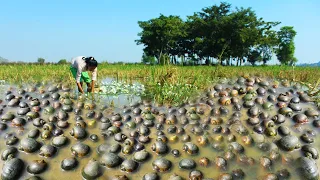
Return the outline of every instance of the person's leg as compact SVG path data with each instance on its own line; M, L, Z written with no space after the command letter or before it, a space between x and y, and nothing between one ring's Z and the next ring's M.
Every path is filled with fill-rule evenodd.
M83 81L87 84L87 92L91 92L91 79L88 73L89 72L82 72L81 79L82 77Z

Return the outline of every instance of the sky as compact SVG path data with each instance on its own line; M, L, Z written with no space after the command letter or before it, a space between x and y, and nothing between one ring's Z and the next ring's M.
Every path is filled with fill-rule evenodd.
M52 1L34 0L29 1L23 0L0 0L0 56L13 61L17 61L36 62L38 57L45 58L47 62L56 62L62 59L71 60L72 57L79 56L94 56L98 61L119 62L140 62L141 60L143 46L135 44L134 40L138 39L137 35L141 30L138 25L137 21L146 21L153 18L159 17L160 14L167 15L177 15L184 19L195 12L199 12L203 8L222 2L215 0L117 0L53 0ZM320 61L319 55L320 29L320 0L224 0L234 7L251 7L256 13L258 17L262 17L267 21L281 21L279 27L284 26L293 26L297 33L295 40L296 49L295 56L299 59L298 63L314 63ZM271 63L277 63L276 59L272 59Z

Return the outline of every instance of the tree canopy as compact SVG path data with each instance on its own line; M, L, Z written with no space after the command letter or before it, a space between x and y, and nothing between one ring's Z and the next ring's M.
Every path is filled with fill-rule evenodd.
M295 47L294 42L293 40L297 33L296 32L293 28L292 26L283 26L278 33L278 39L279 47L277 50L277 57L281 64L290 65L292 65L297 62L297 60L294 56Z
M37 59L37 61L38 63L43 64L45 63L45 59L40 57Z
M67 64L68 63L66 59L62 59L58 61L58 64Z
M144 56L149 57L155 57L158 64L164 64L167 62L177 64L181 63L184 64L189 60L199 63L213 64L215 59L217 64L222 64L231 65L234 60L238 66L247 61L253 65L259 62L265 64L270 61L275 51L279 60L283 64L289 64L295 60L294 55L294 45L293 40L296 34L292 27L282 27L279 32L273 29L281 22L269 22L260 17L258 17L252 8L243 8L243 7L232 9L231 4L222 1L220 4L204 8L199 12L195 12L193 15L187 16L185 21L178 16L166 16L161 13L159 17L144 21L138 21L138 24L142 31L138 33L139 39L134 41L139 45L143 45Z

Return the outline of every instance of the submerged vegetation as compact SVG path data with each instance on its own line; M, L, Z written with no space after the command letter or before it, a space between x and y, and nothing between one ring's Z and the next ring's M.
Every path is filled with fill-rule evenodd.
M146 96L160 103L179 103L183 100L194 95L194 94L205 90L218 80L222 78L236 78L240 76L255 76L272 78L277 79L286 79L304 83L307 87L316 89L319 85L320 70L316 67L300 67L278 66L259 66L255 67L245 66L238 67L222 66L218 68L211 66L175 66L171 65L163 66L135 65L134 64L120 65L101 64L99 67L98 80L98 84L101 85L104 78L110 77L116 80L122 80L128 83L139 82L144 85ZM39 65L21 64L17 65L9 64L0 65L0 79L4 80L9 83L15 83L19 84L30 83L37 83L62 82L71 85L75 85L74 80L69 70L69 65L59 65L55 64L49 65Z
M101 82L99 89L99 94L109 95L113 95L124 94L131 95L140 96L144 94L145 88L143 84L133 83L131 85L126 83L127 82L122 81L116 82L118 81L113 81L111 82Z

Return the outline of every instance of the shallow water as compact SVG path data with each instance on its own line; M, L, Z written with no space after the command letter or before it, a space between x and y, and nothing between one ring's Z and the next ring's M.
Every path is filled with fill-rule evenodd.
M291 180L299 179L297 174L291 163L289 164L282 163L281 160L273 163L272 169L268 170L263 169L259 164L259 158L264 155L269 157L269 152L263 152L254 145L250 146L245 145L241 140L242 136L232 131L236 137L236 141L245 147L245 155L254 159L255 163L252 165L245 165L238 162L236 160L228 161L227 169L224 171L219 169L214 164L215 157L219 156L223 156L224 151L219 152L213 149L210 144L203 146L199 145L196 139L200 136L191 133L190 129L195 125L187 124L184 128L187 134L191 135L191 142L198 145L199 149L199 154L191 156L181 150L184 143L181 139L182 135L178 135L179 140L176 142L168 142L169 149L179 149L181 157L174 157L170 152L162 156L171 161L172 165L170 171L157 174L164 180L168 179L174 173L188 180L190 170L184 170L179 168L178 164L181 159L186 158L191 158L197 163L196 170L200 170L203 174L204 178L209 178L218 179L219 175L223 173L230 173L234 170L240 168L245 172L245 179L251 180L260 178L268 173L275 173L281 169L287 169L291 174ZM41 157L37 152L31 153L19 152L18 157L22 159L26 165L33 160L38 160L43 159L48 163L48 167L46 171L38 175L44 179L56 179L58 180L67 178L78 179L82 179L81 172L82 168L86 165L89 160L93 158L99 160L100 156L97 152L96 148L103 143L111 144L118 143L111 137L107 138L103 138L99 129L100 123L98 120L95 126L86 128L88 134L97 134L99 138L99 142L92 142L88 137L84 140L75 140L69 133L75 122L75 116L72 111L68 120L70 124L68 128L64 130L64 135L68 137L70 141L69 146L58 148L54 157L48 158ZM159 156L151 150L151 145L154 143L157 136L155 127L151 127L150 137L152 141L145 145L147 151L151 154L151 158L143 163L139 163L139 167L134 173L128 173L121 171L119 167L111 169L107 168L102 168L104 172L98 179L100 180L107 179L111 179L116 175L126 175L130 179L142 179L143 175L150 172L155 172L152 167L151 163ZM75 169L70 171L65 171L61 169L60 164L63 159L73 156L70 149L71 145L80 141L90 146L90 152L87 156L80 158L76 158L79 163ZM11 127L4 131L0 132L0 150L1 152L6 148L4 137L6 133L15 133L20 140L27 136L28 131L35 128L32 124L32 122L28 122L24 127L22 132L15 127ZM290 128L292 134L299 137L302 133L297 130L291 118L286 118L284 125ZM244 121L248 118L247 112L247 108L242 108L241 113L242 115L240 119L245 127L246 126L251 135L253 128ZM279 150L281 155L289 155L295 158L302 156L301 149L290 152ZM123 114L121 108L116 108L103 111L104 117L111 117L111 112ZM212 163L207 167L201 167L198 162L201 157L207 157ZM308 129L314 130L318 135L320 131L312 126L312 118L309 123L302 125L303 133ZM229 113L227 116L221 116L225 122L221 126L226 128L226 122L232 115L231 105L228 105ZM279 134L275 137L265 137L265 142L274 142L282 137ZM314 103L303 103L303 112L308 108L315 108ZM209 125L208 134L213 138L219 134L213 134L212 129L216 125ZM311 145L319 149L320 145L320 140L318 136ZM20 179L25 179L32 175L27 172L26 167ZM43 144L50 144L52 140L43 140L38 136L37 141ZM201 116L201 121L205 120L210 116L208 113L210 109L205 110L205 115ZM274 111L267 111L271 117L277 114L278 109L275 105ZM173 135L167 132L168 125L164 125L163 131L168 138ZM8 111L15 113L17 108L7 108L4 109L3 115ZM86 123L91 120L85 117L88 110L83 110L82 115ZM125 155L119 152L120 156L126 159L132 158L133 153L129 155ZM277 89L277 94L287 91L287 88L281 87ZM168 114L166 107L154 107ZM122 132L129 137L129 130L122 128ZM228 145L225 134L223 142L227 149ZM48 115L42 113L41 117L47 121ZM4 162L0 159L0 168L1 170ZM144 104L139 106L142 110L145 108ZM219 107L217 100L215 98L216 107ZM187 105L185 107L188 111L191 107ZM317 163L319 169L320 160L318 158ZM298 139L302 145L307 144ZM181 123L176 123L176 126L181 126ZM13 146L18 147L19 142ZM225 87L232 87L230 84ZM267 95L263 96L266 100ZM94 111L98 112L98 108ZM51 104L53 102L50 98ZM260 105L257 106L262 109ZM134 117L132 113L129 114Z
M122 84L122 81L120 86L119 84L119 87L112 89L111 90L116 92L118 93L108 92L102 92L98 93L99 89L100 88L96 88L97 93L95 95L95 99L96 99L104 105L111 105L115 107L122 107L127 105L133 102L141 101L141 97L134 92L135 93L122 93L122 90L121 88L126 89L126 87L121 87L121 85L126 84L123 82ZM121 81L117 81L117 79L108 77L104 79L103 79L100 84L101 86L113 84L114 82L118 83L117 82L121 83L119 82ZM72 91L79 96L79 94L77 88L76 88ZM141 85L139 82L135 81L131 82L132 83L140 85ZM119 92L116 91L120 89L117 88L120 88L121 91Z
M143 87L144 89L144 85L137 81L133 80L129 81L121 80L117 80L116 78L108 77L103 79L102 78L101 82L97 82L100 84L96 84L95 92L94 97L96 102L102 105L106 105L110 106L112 103L112 106L117 108L121 108L124 106L128 106L130 103L140 101L142 100L141 96L144 92L140 89L132 89L133 84L139 87ZM80 95L76 84L74 84L69 88L71 88L71 92L77 96L75 97L79 97ZM110 86L114 85L117 87L112 88L110 92L101 92L100 89L103 86ZM92 99L91 95L87 93L84 93L87 95L87 99ZM11 86L7 84L2 86L4 88L2 89L8 88ZM84 83L83 87L85 91L86 92L87 87L85 83ZM4 98L3 94L0 94L0 99L2 95L3 97ZM25 85L27 87L31 85ZM1 89L1 84L0 86L0 91ZM43 84L39 85L40 86Z

